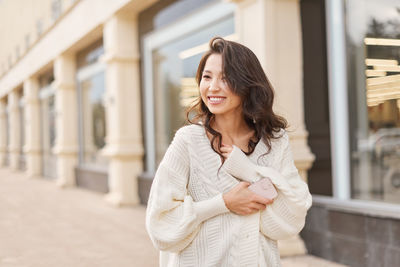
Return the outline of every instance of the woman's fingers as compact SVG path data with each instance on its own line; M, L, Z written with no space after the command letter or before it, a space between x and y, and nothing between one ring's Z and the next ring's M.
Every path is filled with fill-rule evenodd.
M248 215L265 209L268 204L272 203L272 200L262 197L249 190L248 191L248 186L251 184L243 181L238 184L232 189L228 192L223 195L224 200L226 205L228 209L237 214L242 215Z
M264 210L266 207L267 206L259 203L252 203L251 208L257 210L257 211L262 210Z
M231 153L233 149L227 148L225 147L221 147L220 149L221 153Z
M245 181L241 181L239 184L239 187L242 188L248 188L250 185L250 183Z
M231 146L225 145L223 143L220 149L220 151L222 155L224 158L228 158L233 149L233 147Z

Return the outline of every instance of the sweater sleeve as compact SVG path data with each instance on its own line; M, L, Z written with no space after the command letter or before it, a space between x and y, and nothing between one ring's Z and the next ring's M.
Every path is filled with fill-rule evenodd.
M184 130L180 129L176 134L163 159L160 164L155 176L151 189L146 214L146 228L155 247L160 250L172 252L178 252L182 250L191 243L198 232L203 221L215 216L229 211L226 207L221 193L207 200L195 202L190 195L188 195L187 187L189 176L189 159Z
M288 238L300 232L304 226L306 214L311 205L312 201L311 195L309 192L307 184L302 180L294 163L287 134L285 133L281 138L280 148L282 152L276 154L281 156L279 169L256 165L251 162L241 150L235 147L229 158L225 163L227 163L226 169L234 176L240 179L252 182L260 179L264 177L268 177L276 187L278 195L274 202L261 212L260 227L260 231L269 238L276 240Z

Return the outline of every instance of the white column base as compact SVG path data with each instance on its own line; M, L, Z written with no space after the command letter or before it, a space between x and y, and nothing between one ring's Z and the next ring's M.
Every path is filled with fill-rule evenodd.
M137 177L142 169L142 165L141 161L126 160L120 159L111 159L109 167L109 184L110 192L106 195L105 200L109 203L115 206L130 205L136 205L140 203L138 195L138 184Z
M57 183L56 181L57 186L64 188L65 187L72 187L76 185L76 181L74 171L75 167L77 163L77 159L76 156L68 155L58 155L57 162Z
M10 168L13 170L18 170L19 167L20 153L16 152L12 152L14 153L10 153Z
M5 165L6 157L6 153L2 152L0 152L0 167L4 167Z
M28 153L26 157L27 159L27 168L26 172L28 176L28 177L32 178L41 176L42 167L41 164L42 164L41 159L41 155L38 153Z

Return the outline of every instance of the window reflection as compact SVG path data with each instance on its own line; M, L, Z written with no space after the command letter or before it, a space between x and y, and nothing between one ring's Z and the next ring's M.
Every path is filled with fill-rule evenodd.
M83 160L85 164L93 164L102 165L107 164L107 159L101 155L101 150L105 145L106 130L105 107L102 100L105 92L104 75L103 70L102 72L95 74L87 79L83 80L80 85L81 87L81 93L83 124L83 149L84 155Z
M104 48L101 40L95 42L88 47L84 49L78 53L77 61L77 65L78 69L93 64L97 62L100 56L104 54Z
M152 55L153 61L153 82L154 88L156 149L156 162L159 163L175 133L184 123L186 118L185 110L198 96L198 88L195 79L198 64L202 55L208 48L208 43L211 38L215 36L224 36L234 40L234 21L233 17L227 17L214 24L211 26L180 38L158 49L154 50Z
M56 132L56 114L55 99L55 95L53 94L49 96L47 100L48 114L48 122L49 126L48 131L49 137L48 139L50 148L55 146Z
M400 2L391 0L369 1L360 1L354 0L347 3L349 21L348 30L350 37L349 47L350 55L350 77L349 89L354 91L355 99L357 103L356 110L352 107L356 115L354 131L355 145L353 151L353 196L357 198L379 200L390 202L400 203L400 64ZM362 20L364 25L355 24L355 17L363 12Z
M20 153L19 169L24 170L25 170L26 164L26 158L23 148L25 145L25 106L23 96L21 90L20 95L19 108L20 136L20 148L19 155Z
M10 141L10 126L9 111L8 102L5 103L6 107L6 117L5 115L6 123L6 150L5 163L4 161L5 166L9 166L9 161L10 155L9 151Z
M55 88L50 84L54 81L53 75L51 71L40 78L41 89L39 93L40 101L41 130L42 158L43 176L50 178L56 178L56 162L57 158L53 151L55 145L56 131L56 118L55 95Z
M98 169L106 169L108 164L108 159L102 155L101 149L105 147L106 127L106 121L105 106L103 100L105 92L105 76L104 67L99 60L104 53L102 39L92 44L88 47L78 53L78 74L79 100L80 119L81 117L80 130L80 164L94 167Z

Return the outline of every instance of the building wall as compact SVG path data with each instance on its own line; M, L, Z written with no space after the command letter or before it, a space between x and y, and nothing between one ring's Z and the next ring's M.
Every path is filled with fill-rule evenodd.
M80 0L19 0L17 1L0 1L0 35L6 37L6 41L0 42L0 78L19 61L57 22L62 16Z
M362 212L346 211L333 208L329 205L314 203L308 214L305 227L301 234L305 241L307 249L309 253L326 259L331 260L354 267L398 266L400 259L400 220L394 218L369 215Z
M6 144L3 136L0 145L0 158L5 158L10 151L10 164L13 169L19 165L21 149L27 156L27 174L33 177L41 177L40 166L42 149L40 139L40 105L44 94L54 94L55 116L54 125L56 136L52 151L55 155L56 181L59 186L85 186L98 191L107 192L106 200L116 205L130 205L139 203L139 191L144 203L154 171L142 175L147 181L147 186L138 191L137 175L149 170L143 167L144 143L151 133L143 134L142 121L147 119L141 94L147 91L141 88L141 78L149 73L139 67L145 56L140 46L145 35L173 24L198 10L206 11L214 3L236 6L231 22L238 29L231 37L254 50L276 89L276 111L288 118L292 127L290 134L295 162L303 178L307 180L307 172L314 158L307 144L307 132L304 122L302 80L302 65L299 3L295 0L238 0L226 2L208 0L198 1L112 0L90 0L64 1L48 0L38 5L38 1L0 1L1 11L15 17L4 16L0 18L12 24L12 32L7 28L0 28L2 36L10 35L10 39L1 47L0 64L4 65L0 80L1 126L10 118L11 125L6 130L11 138L10 143ZM105 147L100 150L101 156L108 157L108 162L102 166L82 166L82 150L87 139L81 130L93 129L81 125L86 118L82 106L82 86L77 80L86 73L98 68L104 73L105 94L101 97L107 123ZM86 70L77 60L82 51L101 41L104 49ZM302 242L298 238L288 242L290 249L283 249L283 253L304 253ZM25 105L23 122L27 125L24 144L17 138L21 133L20 114L17 109L20 102ZM189 91L197 88L190 79L181 79L179 83ZM40 78L49 75L55 78L50 80L44 89ZM175 132L169 131L163 138L168 141ZM180 125L166 126L173 130ZM20 23L19 18L24 17L24 23ZM21 16L14 16L21 10ZM150 148L145 146L147 155ZM291 79L286 79L289 71ZM89 180L78 179L83 176ZM159 159L163 152L160 148ZM197 64L192 62L191 67Z
M137 13L155 1L99 1L42 1L43 5L37 5L37 1L16 1L0 2L2 12L13 14L14 18L10 20L12 28L2 28L1 36L11 35L7 42L3 42L3 60L11 55L14 59L10 61L0 79L0 99L5 107L1 117L3 126L10 120L10 126L2 129L2 140L0 144L2 163L10 162L12 168L21 167L26 154L28 175L37 176L42 174L41 125L43 121L41 109L43 94L55 94L55 120L49 127L56 129L55 146L51 149L55 156L56 174L57 184L61 186L72 186L76 184L75 173L82 174L83 170L73 170L80 164L79 155L81 147L79 129L82 128L76 115L80 106L78 100L80 84L76 84L78 72L80 66L77 61L79 52L89 47L96 42L106 40L101 61L105 63L107 90L106 96L99 101L105 105L109 124L114 123L107 130L107 145L101 152L103 157L109 157L110 167L104 172L109 174L109 181L99 186L101 180L93 168L85 176L95 178L87 184L97 184L92 189L97 188L103 192L109 191L108 199L115 204L137 202L136 176L142 169L143 144L140 123L140 89L138 81L139 73L139 54L137 36ZM36 37L26 41L26 50L18 56L18 51L7 48L19 46L19 39L27 35ZM16 20L19 11L26 15L26 20ZM40 29L27 27L33 25L40 20ZM54 77L50 83L44 82L44 76ZM134 115L128 118L134 121L126 124L127 117L130 113ZM21 129L27 124L26 135ZM43 92L43 86L53 87ZM21 105L26 111L19 112ZM8 16L1 16L7 21ZM99 67L101 62L96 58ZM86 129L92 129L90 124ZM25 151L22 156L19 151ZM31 11L30 5L35 6ZM130 71L133 75L127 76ZM20 136L25 139L19 140Z

